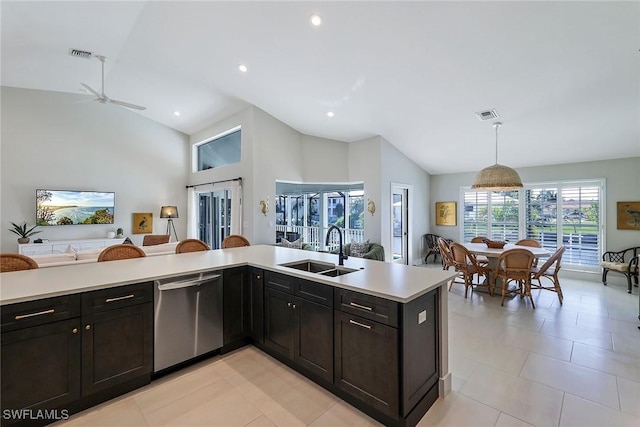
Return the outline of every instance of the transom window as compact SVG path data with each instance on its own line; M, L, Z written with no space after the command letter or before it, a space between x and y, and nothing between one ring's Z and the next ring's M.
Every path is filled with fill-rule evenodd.
M230 131L224 134L195 145L196 153L197 171L201 171L214 168L241 162L241 129L237 128Z

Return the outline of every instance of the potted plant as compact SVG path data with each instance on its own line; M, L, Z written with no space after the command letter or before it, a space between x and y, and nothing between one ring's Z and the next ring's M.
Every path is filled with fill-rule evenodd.
M9 229L11 232L20 236L21 237L17 239L20 244L30 243L29 235L30 236L41 232L39 231L34 231L37 225L32 226L34 227L28 229L26 222L21 225L18 225L12 222L13 229Z
M116 233L116 237L119 238L123 237L124 236L123 229L121 228L117 228Z

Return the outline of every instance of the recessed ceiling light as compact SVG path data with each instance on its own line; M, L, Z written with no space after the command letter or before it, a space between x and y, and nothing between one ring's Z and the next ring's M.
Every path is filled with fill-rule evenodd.
M182 114L178 111L173 111L173 113L175 116L179 116Z
M313 15L311 15L310 20L311 24L315 26L317 26L321 25L322 21L322 19L319 15L315 14Z
M239 64L238 66L238 70L244 73L246 73L248 70L247 66L243 64Z
M330 111L326 113L328 117L334 117L335 115L333 111Z

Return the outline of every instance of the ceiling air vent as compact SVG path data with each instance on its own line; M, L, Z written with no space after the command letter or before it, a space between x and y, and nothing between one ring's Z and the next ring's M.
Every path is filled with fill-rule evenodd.
M85 51L77 49L70 48L69 51L69 55L74 57L78 57L87 59L91 59L93 55L93 53L88 51Z
M495 109L491 109L491 110L482 111L475 113L477 116L481 121L492 120L498 118L499 116L496 110Z

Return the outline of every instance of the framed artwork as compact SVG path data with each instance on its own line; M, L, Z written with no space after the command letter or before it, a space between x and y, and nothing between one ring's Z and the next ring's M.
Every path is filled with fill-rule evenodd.
M436 202L436 225L455 226L457 222L456 202Z
M633 202L617 202L617 229L621 229L640 230L640 201Z
M133 213L133 234L145 234L153 232L153 213Z

